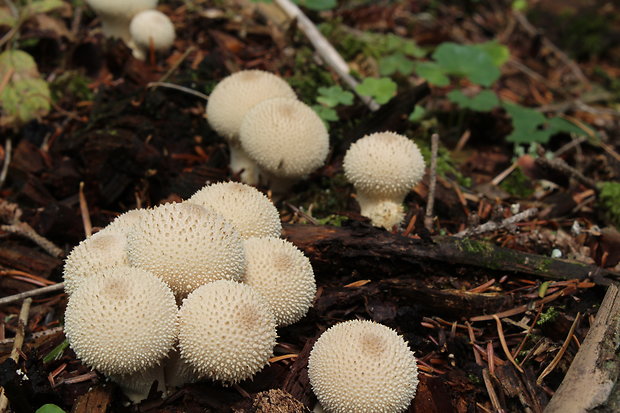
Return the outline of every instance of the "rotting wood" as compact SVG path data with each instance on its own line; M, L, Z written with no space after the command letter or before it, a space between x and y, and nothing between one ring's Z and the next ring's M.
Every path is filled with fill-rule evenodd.
M620 274L597 267L570 260L556 259L495 246L489 243L468 239L460 239L444 236L436 236L430 240L414 239L395 234L360 223L345 227L300 225L285 225L283 229L284 236L305 252L317 266L328 268L333 272L344 269L349 272L355 270L365 278L389 277L394 274L411 273L416 268L411 265L422 266L434 263L473 266L489 270L533 275L554 280L584 279L589 278L598 285L609 285L614 279L620 279Z
M620 289L618 283L613 283L608 288L595 320L564 378L562 383L545 409L544 413L579 413L588 411L605 412L620 412L620 360L617 353L620 348Z
M73 413L104 413L108 411L108 408L111 402L112 396L111 390L109 386L96 386L87 393L78 398L71 411Z

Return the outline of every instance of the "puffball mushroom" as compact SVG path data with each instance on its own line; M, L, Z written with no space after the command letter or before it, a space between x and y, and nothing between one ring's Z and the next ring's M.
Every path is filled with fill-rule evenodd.
M169 17L163 13L157 10L145 10L136 14L131 21L129 28L131 39L130 46L136 59L145 60L152 45L154 52L163 52L169 49L172 45L175 39L175 29Z
M259 103L247 112L241 123L239 138L242 147L252 159L267 176L267 181L272 188L277 190L279 186L287 186L287 183L293 182L314 171L324 164L329 148L329 135L323 122L315 112L309 106L295 99L287 98L274 98Z
M97 233L98 234L110 232L122 233L122 234L126 235L134 229L139 223L142 216L148 213L148 210L139 208L139 209L130 210L118 216L110 223Z
M178 308L173 293L164 282L145 270L126 266L119 266L95 274L85 279L69 298L65 316L65 333L71 347L84 364L107 375L124 375L138 372L159 364L172 348L176 340Z
M85 0L88 5L95 11L100 18L102 23L102 28L103 34L107 37L116 37L121 39L126 43L130 43L131 37L129 30L130 20L140 11L155 8L158 0Z
M233 225L244 239L252 237L280 237L282 227L278 211L269 199L257 189L248 185L236 182L226 182L205 186L186 201L210 208L221 215Z
M238 382L251 377L265 366L272 355L276 337L276 327L274 318L264 298L250 286L226 280L220 280L202 286L194 291L184 300L179 313L179 347L182 357L194 370L198 377L204 377L230 384Z
M245 269L245 258L242 240L236 229L226 220L214 211L195 204L185 202L160 205L140 217L139 224L128 235L128 258L131 265L151 272L168 284L178 298L182 298L199 286L218 279L240 280Z
M316 342L309 356L308 371L311 386L321 405L328 413L398 413L406 410L415 395L418 383L416 359L403 338L390 328L371 321L353 320L334 325L322 334Z
M288 241L276 238L251 238L244 241L246 257L246 269L243 282L252 287L264 296L274 314L277 326L283 326L293 324L305 316L313 301L316 291L316 285L313 270L309 259L296 247Z
M121 233L113 231L106 231L97 233L79 243L69 254L65 261L63 272L66 293L70 296L85 279L106 269L119 265L128 265L128 258L126 249L127 245L127 240L125 235Z
M271 73L259 70L243 70L230 75L219 82L210 95L206 109L207 120L211 127L220 135L228 141L230 150L230 168L233 173L238 174L243 170L241 177L242 181L251 185L258 185L258 174L255 163L249 158L239 143L239 134L241 123L247 111L259 103L265 100L278 97L284 97L296 100L296 94L286 81Z
M404 212L402 204L407 194L423 178L425 165L419 149L413 141L402 135L392 132L380 132L365 136L352 144L345 155L343 165L346 178L353 184L357 193L357 201L360 206L362 215L371 219L373 225L390 229L395 225L399 225L404 217Z
M157 381L157 390L163 392L165 391L165 386L164 369L163 365L159 364L132 374L122 375L113 375L108 378L118 384L127 397L133 402L138 403L147 398L150 390L154 382Z

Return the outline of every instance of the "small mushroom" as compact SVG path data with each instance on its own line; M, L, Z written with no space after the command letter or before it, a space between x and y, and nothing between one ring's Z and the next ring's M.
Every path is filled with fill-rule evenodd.
M125 266L119 266L95 274L85 279L69 298L65 315L65 334L71 347L84 364L107 375L125 375L143 371L160 363L172 348L176 339L178 310L173 293L161 280L144 270Z
M356 190L356 198L361 210L361 214L371 219L373 225L383 227L389 230L395 225L399 225L404 217L404 210L402 204L406 196L411 190L423 177L425 165L419 149L413 141L404 136L391 132L380 132L365 136L352 144L345 155L343 165L346 178L352 183Z
M236 182L224 182L205 186L194 194L187 202L197 204L211 209L220 214L232 224L244 239L252 237L280 237L282 227L278 211L273 204L263 193L251 186Z
M247 112L241 124L239 137L241 145L251 159L255 161L269 186L276 192L284 192L292 183L314 171L324 164L329 150L329 137L328 132L323 122L315 112L307 105L295 99L287 98L274 98L259 103Z
M226 280L220 280L202 286L194 291L184 300L179 313L179 348L183 359L191 366L198 377L205 377L231 384L250 378L267 364L276 342L276 327L274 318L264 298L249 286Z
M102 23L102 28L103 34L107 37L118 38L122 39L125 43L129 44L131 37L129 30L130 21L139 11L156 8L157 0L85 0L88 5L95 11L100 18Z
M308 372L311 386L322 407L329 413L401 413L407 408L415 395L418 383L416 359L403 338L390 328L371 321L354 320L336 324L324 332L315 343L309 357Z
M241 180L246 183L252 185L258 184L258 172L253 160L249 158L239 143L239 132L242 120L248 110L264 100L279 97L296 99L295 93L286 81L271 73L259 70L243 70L230 75L219 82L210 94L206 110L207 119L211 127L221 136L228 141L230 152L230 170L236 174L241 173Z
M298 248L288 241L276 238L252 238L245 240L246 268L243 282L252 287L264 296L274 314L277 326L283 326L293 324L305 316L313 301L316 291L316 286L313 269L309 260Z
M163 13L157 10L145 10L136 14L131 21L129 28L131 37L131 41L129 45L132 49L135 58L141 60L145 60L151 48L155 52L165 52L171 47L175 39L175 29L169 17Z
M240 280L245 269L245 260L242 240L236 229L225 219L214 211L195 204L185 202L160 205L142 216L137 225L128 235L128 257L130 265L150 271L168 284L179 300L203 284L220 279Z

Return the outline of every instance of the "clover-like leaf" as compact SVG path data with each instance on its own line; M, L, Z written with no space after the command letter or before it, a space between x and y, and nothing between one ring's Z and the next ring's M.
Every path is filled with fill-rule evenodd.
M415 65L415 70L417 75L425 79L430 83L437 86L446 86L450 84L450 80L446 74L443 68L436 63L431 61L425 61L423 62L417 62Z
M340 104L347 105L351 105L353 102L354 95L350 92L344 90L339 86L333 86L329 87L321 87L318 89L319 95L317 98L318 102L328 107L334 107Z
M495 41L491 41L473 45L472 46L487 53L491 58L494 64L498 67L502 66L510 57L510 50L505 46Z
M414 62L407 58L404 54L400 52L395 53L379 59L379 63L378 61L380 74L385 76L389 76L397 72L399 72L404 75L408 75L412 73L414 69Z
M372 97L380 104L386 103L393 97L397 90L397 86L395 82L388 78L365 78L361 83L356 86L356 91L362 95Z
M435 51L432 56L439 66L448 74L467 77L472 82L487 87L491 85L500 77L501 73L491 57L486 51L474 46L461 45L450 42L444 42Z
M301 6L309 9L317 11L330 10L337 6L337 0L294 0L294 2Z
M313 105L312 108L323 121L323 122L327 124L329 122L334 121L338 121L339 119L337 113L334 109L320 105Z
M447 94L448 99L457 104L461 107L483 112L491 110L499 105L499 100L496 94L490 90L483 90L476 95L471 97L465 95L461 90L455 89Z
M426 109L423 107L419 105L415 105L414 109L410 115L409 114L408 120L412 122L418 122L420 121L425 117L426 113Z

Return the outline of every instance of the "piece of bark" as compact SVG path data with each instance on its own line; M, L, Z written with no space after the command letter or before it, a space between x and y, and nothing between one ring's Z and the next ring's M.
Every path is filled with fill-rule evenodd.
M563 381L544 411L546 413L614 412L620 411L620 360L618 356L618 350L620 346L620 289L617 283L613 283L609 287L597 314L595 320L565 376Z
M302 350L291 366L289 374L286 377L282 385L282 389L291 395L296 399L302 402L306 407L311 408L315 404L316 399L309 383L308 370L308 359L313 346L316 339L307 340Z
M388 276L411 272L422 265L465 265L497 271L533 275L549 279L561 280L590 278L598 285L609 285L613 279L620 279L619 274L594 266L570 260L556 259L495 246L489 243L468 239L460 239L444 236L437 236L427 240L409 238L361 223L345 227L300 225L285 225L283 229L284 236L307 254L315 265L326 271L336 272L343 269L348 272L355 271L367 278L384 278Z
M78 398L71 411L73 413L106 413L111 402L112 395L110 386L96 386L87 393L82 395Z
M34 248L27 247L11 241L5 241L0 248L0 265L6 267L22 271L42 277L47 278L51 275L52 271L57 268L62 264L62 260L52 257L45 253L41 252Z
M252 406L251 413L305 413L309 411L301 402L285 391L280 389L273 389L266 391L255 394Z
M541 413L548 400L546 395L539 386L534 385L536 378L530 367L525 369L525 374L519 373L512 364L506 364L495 368L495 375L498 385L506 396L511 397L517 397L522 405L524 412Z

